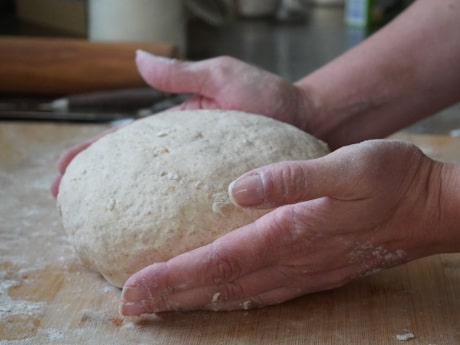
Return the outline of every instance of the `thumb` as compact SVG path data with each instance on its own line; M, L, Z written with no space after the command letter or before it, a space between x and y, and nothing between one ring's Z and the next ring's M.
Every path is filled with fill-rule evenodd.
M343 154L344 149L340 149L328 155L320 158L304 161L289 161L272 164L251 171L241 176L229 185L229 194L234 204L244 207L269 208L315 199L321 197L328 196L340 199L353 199L359 197L360 187L362 192L363 187L360 183L359 171L350 162L349 154Z
M186 62L154 55L139 49L136 53L136 62L139 72L146 83L155 88L164 91L174 93L190 93L199 94L205 96L211 96L208 92L213 90L212 85L208 85L207 81L209 79L209 68L202 62Z

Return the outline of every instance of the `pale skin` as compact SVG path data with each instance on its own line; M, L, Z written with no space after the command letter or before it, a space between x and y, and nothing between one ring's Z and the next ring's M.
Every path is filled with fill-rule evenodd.
M296 83L290 83L272 74L234 59L223 57L197 62L182 62L155 57L140 51L136 60L140 73L152 87L171 92L196 94L193 98L180 105L179 109L217 108L241 110L266 115L295 125L326 141L334 151L327 156L309 161L279 163L259 168L236 179L228 191L240 207L275 208L255 222L227 234L210 244L148 267L133 275L124 286L120 308L122 314L129 315L176 310L212 309L223 310L259 307L283 302L308 293L335 288L361 276L432 254L460 251L460 165L433 161L412 144L387 140L367 140L380 138L460 100L460 74L457 69L460 58L460 0L418 0L401 16L360 45ZM74 156L94 142L95 138L64 152L59 161L59 175L52 185L52 194L57 195L61 176Z

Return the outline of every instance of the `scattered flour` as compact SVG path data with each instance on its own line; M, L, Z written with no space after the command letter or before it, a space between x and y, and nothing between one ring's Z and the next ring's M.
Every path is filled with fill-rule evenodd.
M53 328L50 328L46 330L46 331L50 340L59 340L63 338L64 337L64 333L58 330Z
M5 317L13 315L22 315L29 316L36 315L42 313L45 303L38 303L22 300L14 300L10 298L8 294L8 290L12 287L19 285L19 282L15 280L6 280L0 282L0 320Z
M396 335L396 339L400 341L408 341L416 338L414 334L410 332L405 332L407 333L404 333Z
M244 301L241 306L242 306L242 309L245 310L249 310L251 307L251 301L249 300L245 301Z
M217 303L221 295L221 293L220 292L216 292L213 296L211 302L212 303Z

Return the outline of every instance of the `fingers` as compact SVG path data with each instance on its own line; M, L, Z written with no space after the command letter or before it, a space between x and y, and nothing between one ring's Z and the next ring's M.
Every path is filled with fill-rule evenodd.
M144 285L141 289L128 286L124 288L123 295L123 301L121 305L120 312L124 315L134 315L171 310L220 309L248 309L250 303L252 308L257 304L261 304L261 301L255 301L255 297L249 302L249 297L254 297L272 290L278 289L285 281L285 276L273 268L267 268L244 276L232 281L218 284L214 283L207 285L189 288L179 288L159 293ZM155 265L149 268L151 274L157 274L163 269ZM144 278L144 282L150 281L145 277L148 273L144 272ZM138 302L127 302L134 300Z
M129 281L124 287L120 313L127 316L166 311L193 310L244 310L281 303L308 293L332 289L345 284L357 276L362 269L358 264L349 264L341 262L340 266L335 269L333 265L326 270L304 274L297 267L281 266L271 266L248 274L231 281L218 284L212 283L205 285L191 288L185 283L178 287L161 290L152 289L151 283L160 281L162 273L166 275L174 269L163 263L151 266L143 272L143 278L139 280L139 285L133 286Z
M339 200L354 200L365 199L379 192L383 192L387 185L393 184L397 186L402 184L403 177L414 175L410 170L418 166L421 155L420 150L404 142L384 140L370 140L361 143L343 147L323 157L306 161L300 161L282 162L255 169L243 175L229 185L229 195L234 203L243 207L269 208L311 200L322 197L329 197ZM397 151L400 158L395 162L394 157ZM410 160L413 164L407 164Z
M324 271L304 277L302 281L301 278L298 286L285 281L289 278L284 276L283 283L278 287L270 290L269 286L256 295L240 295L240 299L236 299L225 301L220 301L215 297L220 297L219 292L214 293L214 299L211 304L204 305L199 309L214 310L212 311L245 310L282 303L307 294L321 291L330 290L342 286L358 276L356 273L360 268L355 265L346 265L346 266L328 271ZM291 277L292 281L296 281L295 277Z
M120 127L113 127L103 131L98 135L83 143L74 146L68 149L61 154L59 158L57 163L58 171L58 175L54 179L51 184L50 188L51 194L55 197L57 197L59 191L59 187L62 177L71 161L81 152L87 148L102 137L117 130Z
M296 203L326 196L341 198L351 197L352 194L356 195L359 190L354 189L354 183L359 173L352 165L352 156L337 151L324 157L308 161L293 161L277 163L256 169L245 174L230 184L229 193L234 203L242 207L273 208L278 206Z
M263 236L261 226L256 222L225 235L211 244L178 256L165 263L152 265L132 276L125 284L123 291L123 297L122 310L130 310L125 307L134 304L139 304L148 299L154 305L146 305L148 313L161 307L164 298L175 291L185 289L191 289L234 281L238 277L275 263L276 255L267 253L265 248L270 247L269 241ZM260 224L264 224L262 217Z
M166 262L152 265L138 272L128 279L123 289L120 311L123 315L134 315L171 310L218 309L243 309L263 305L278 303L305 293L334 287L344 280L340 274L327 275L327 272L348 269L349 263L343 260L335 260L329 262L330 253L326 259L322 245L312 246L312 242L319 238L313 231L310 238L309 230L298 230L301 215L295 215L301 209L295 205L278 208L252 223L225 235L208 245L178 256ZM268 292L290 287L291 292L281 299ZM307 257L299 260L298 255ZM326 243L336 243L327 239ZM337 241L339 247L343 242ZM355 266L352 271L358 271Z
M62 178L62 174L59 173L53 180L51 184L50 189L52 196L56 198L59 192L59 188L60 182Z
M58 160L57 167L58 165L58 173L51 183L50 190L53 197L56 198L59 192L59 188L62 177L71 161L82 151L91 145L94 140L92 140L81 144L79 144L68 149L62 153Z
M89 147L94 141L92 140L74 146L68 149L62 153L58 160L57 167L58 165L58 171L60 174L64 174L67 167L74 158L82 151Z
M195 93L207 96L211 96L209 91L212 91L213 85L208 85L209 73L209 69L200 62L190 63L162 57L158 56L139 50L136 55L136 62L140 73L144 80L151 86L160 90L175 93Z
M211 286L224 286L250 274L276 265L280 257L287 249L289 240L284 230L289 223L291 215L288 211L283 214L269 214L248 225L227 234L208 245L178 256L165 263L155 264L133 275L125 284L121 312L138 311L145 306L145 312L159 311L167 304L171 295L179 291L199 289ZM198 305L208 304L210 300L209 292L196 299L186 298L181 303L181 308L188 309ZM244 293L256 294L260 289L257 281L252 280L241 284ZM222 296L234 296L238 294L220 292ZM275 279L269 284L276 284L283 278ZM261 280L266 284L271 280L267 278ZM274 222L274 218L286 218L280 219Z
M137 51L136 61L140 74L149 85L157 89L172 93L179 93L194 94L195 96L187 100L179 108L183 110L200 109L230 109L256 113L279 118L287 117L286 114L297 112L300 106L298 101L302 98L298 90L290 83L275 75L256 67L233 58L225 56L194 62L181 61L157 56L143 51ZM270 95L255 103L253 99L259 99L261 94ZM296 123L292 114L293 119L283 119L287 122Z
M108 134L116 131L120 127L113 127L103 131L96 136L90 139L83 143L78 144L68 149L62 153L58 160L58 170L60 174L64 174L67 167L72 160L81 152L87 148L102 137Z

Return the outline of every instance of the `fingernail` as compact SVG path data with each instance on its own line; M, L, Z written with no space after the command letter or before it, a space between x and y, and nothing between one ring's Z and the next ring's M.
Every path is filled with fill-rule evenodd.
M122 315L138 315L151 312L153 300L150 291L147 287L142 285L138 286L124 286L122 293L122 299L120 304L119 311Z
M263 183L261 178L259 174L255 174L242 177L232 182L229 186L229 195L233 203L240 206L245 207L252 207L260 205L264 202L265 198L264 193Z
M139 315L152 313L152 311L149 303L145 303L146 301L135 302L131 303L131 302L122 301L119 307L119 314L126 316L139 316Z
M151 294L150 290L144 284L141 284L137 285L131 285L133 286L126 285L123 287L122 294L122 298L129 301L133 301L147 299L152 297Z

